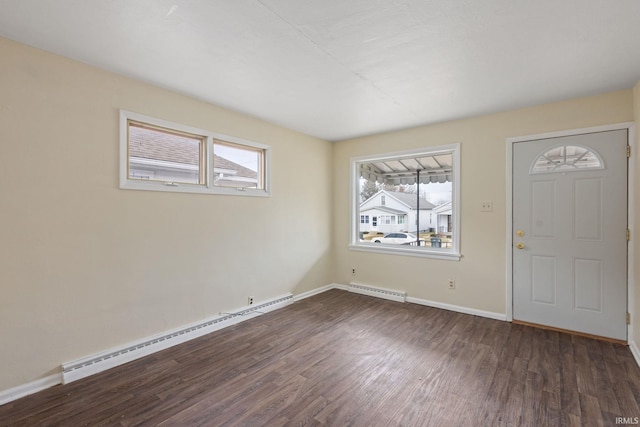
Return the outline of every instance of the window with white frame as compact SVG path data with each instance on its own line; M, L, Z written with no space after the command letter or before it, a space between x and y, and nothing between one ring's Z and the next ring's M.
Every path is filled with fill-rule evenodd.
M264 154L262 149L232 143L220 140L214 139L213 150L214 151L213 160L214 186L219 186L237 188L242 188L263 189L264 183L263 175L264 165Z
M351 250L357 250L458 260L460 257L459 242L460 232L459 228L460 144L454 144L415 150L354 158L351 161L352 187L352 205ZM370 226L362 228L361 211L375 215ZM380 238L380 234L389 235L395 233L407 233L410 239Z
M120 111L120 187L126 189L221 194L265 196L269 195L268 175L270 150L268 146L239 138L219 134L126 111Z
M201 185L205 184L205 159L206 136L152 125L147 123L129 120L128 125L128 179Z

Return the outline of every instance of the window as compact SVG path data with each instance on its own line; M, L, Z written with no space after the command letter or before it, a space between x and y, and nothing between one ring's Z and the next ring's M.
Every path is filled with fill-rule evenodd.
M128 123L129 143L128 166L128 179L135 180L143 180L202 185L205 184L204 171L206 136L182 132L131 120Z
M120 115L120 188L142 190L262 196L269 196L268 174L270 150L268 146L234 137L226 136L121 110Z
M369 216L367 215L361 215L360 219L360 223L363 224L369 224Z
M224 187L263 189L264 183L262 177L263 164L264 158L262 150L257 148L244 146L214 139L213 150L213 161L214 185Z
M548 150L539 156L532 165L531 170L531 174L574 171L588 169L604 169L603 163L599 155L587 148L573 145L561 145Z
M460 229L459 211L460 165L460 144L443 146L371 156L364 156L351 159L352 185L352 212L350 249L359 251L378 252L400 255L417 256L456 260L460 259L459 243ZM413 236L420 244L409 244L405 241L377 243L366 239L360 240L361 210L377 210L385 213L372 217L371 231L386 233L406 232ZM392 210L392 215L386 214Z

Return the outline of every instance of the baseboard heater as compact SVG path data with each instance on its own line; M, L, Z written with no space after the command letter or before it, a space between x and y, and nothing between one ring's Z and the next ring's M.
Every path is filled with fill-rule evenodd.
M406 292L370 286L351 282L348 286L348 290L351 292L367 295L403 303L406 301Z
M254 305L219 315L194 324L189 325L155 336L151 337L114 349L71 362L66 363L62 365L62 377L65 384L106 370L185 342L274 310L281 308L294 302L293 294L289 293L282 296Z

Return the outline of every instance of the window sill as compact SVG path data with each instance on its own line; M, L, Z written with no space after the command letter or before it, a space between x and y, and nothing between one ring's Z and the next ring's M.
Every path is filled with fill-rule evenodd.
M237 196L264 197L270 197L270 192L265 190L233 188L227 187L208 187L204 185L188 184L174 184L158 182L132 181L127 180L119 185L121 189L150 191L171 192L205 194L230 195Z
M394 255L409 256L444 260L455 261L459 261L462 256L459 252L431 250L406 247L402 247L380 244L354 244L349 244L349 250Z

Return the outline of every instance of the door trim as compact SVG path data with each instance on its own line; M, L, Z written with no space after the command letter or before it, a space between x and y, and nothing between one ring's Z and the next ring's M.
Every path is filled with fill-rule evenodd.
M506 158L507 163L506 174L507 191L506 198L506 257L506 317L509 322L513 322L513 235L512 231L513 223L513 147L515 143L525 141L560 137L626 129L628 133L628 145L632 146L631 157L628 162L628 213L628 226L633 237L634 225L634 200L630 196L634 194L634 185L635 169L633 160L636 154L634 149L635 133L635 122L625 122L616 124L584 128L506 138L507 149ZM634 319L634 304L634 238L628 242L627 297L627 310ZM633 333L633 321L627 327L627 338L628 342L632 341Z

